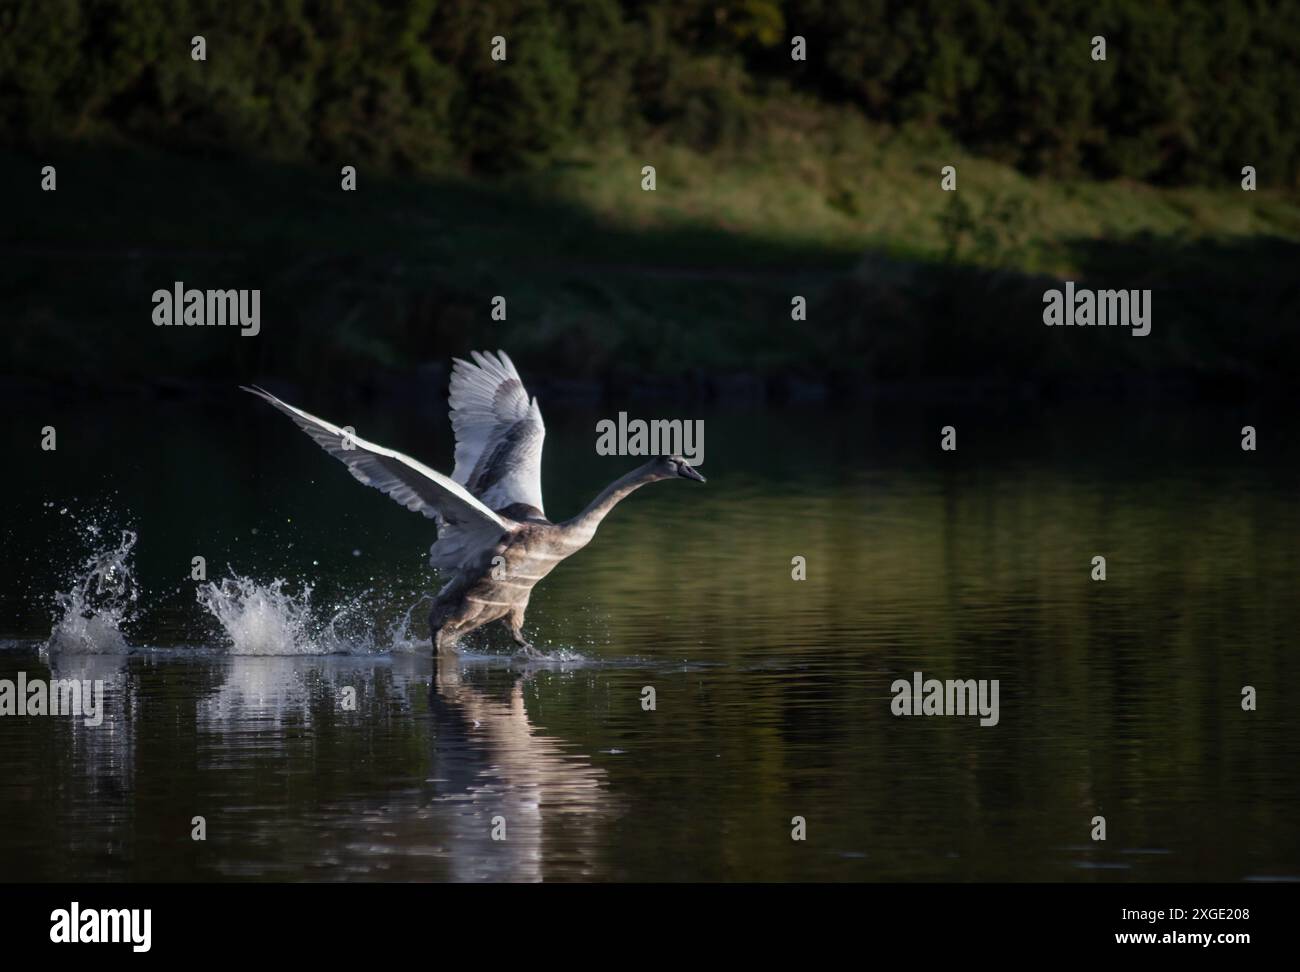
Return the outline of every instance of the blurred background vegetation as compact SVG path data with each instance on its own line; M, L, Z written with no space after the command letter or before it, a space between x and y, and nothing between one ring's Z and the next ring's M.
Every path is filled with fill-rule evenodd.
M674 393L831 394L889 382L1097 389L1171 387L1246 393L1286 385L1300 358L1294 327L1300 312L1300 4L1277 2L1086 0L664 0L419 0L405 3L17 0L0 6L0 171L5 195L0 282L9 375L97 382L200 381L271 375L307 384L346 380L392 385L397 375L424 376L474 345L504 346L540 372L594 389L631 381ZM1155 291L1153 336L1048 330L1040 324L1042 290L1062 278ZM151 329L149 295L177 278L191 286L263 288L262 337ZM360 192L339 191L341 165L358 166ZM39 191L42 164L58 165L58 193ZM958 166L959 191L939 192L939 168ZM493 295L508 297L509 320L493 323L488 313ZM809 321L790 320L792 295L808 297ZM641 192L641 165L657 166L658 191ZM1260 192L1241 191L1241 167L1257 168ZM507 38L507 62L488 56L496 34ZM207 60L191 60L192 35L206 37ZM1106 37L1107 60L1091 60L1092 36ZM790 59L793 36L806 39L807 61Z

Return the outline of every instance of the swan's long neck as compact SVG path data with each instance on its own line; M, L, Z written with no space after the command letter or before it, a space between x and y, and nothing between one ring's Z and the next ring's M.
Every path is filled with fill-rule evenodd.
M617 504L641 486L654 480L650 467L650 463L632 471L608 485L580 514L564 524L565 534L581 545L589 541L602 521Z

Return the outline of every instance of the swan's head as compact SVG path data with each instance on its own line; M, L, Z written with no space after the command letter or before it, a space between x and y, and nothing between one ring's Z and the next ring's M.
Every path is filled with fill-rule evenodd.
M683 457L675 455L658 457L649 464L653 478L657 480L672 479L686 479L703 483L707 480Z

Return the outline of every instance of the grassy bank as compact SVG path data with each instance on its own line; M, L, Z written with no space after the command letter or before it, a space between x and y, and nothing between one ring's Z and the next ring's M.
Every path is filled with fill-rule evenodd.
M595 146L540 171L494 181L388 178L361 168L357 193L341 192L337 167L310 168L77 147L42 158L0 155L0 176L11 189L1 239L6 373L93 384L105 380L234 380L271 376L302 383L359 382L441 364L473 347L501 346L554 381L684 383L698 390L735 374L762 385L859 389L874 382L1149 383L1167 378L1256 388L1287 379L1300 359L1294 328L1300 306L1294 279L1300 253L1300 198L1274 189L1157 189L1142 184L1035 180L1003 165L965 155L941 134L876 128L854 116L789 104L774 108L763 131L742 150L702 153L672 144ZM1073 333L1041 326L1042 293L1052 277L1153 290L1153 335L1136 341L1122 329ZM262 289L262 335L248 340L227 329L153 328L149 295L175 280L197 287ZM40 192L39 169L46 162L58 166L58 191ZM957 167L958 192L940 191L940 166ZM657 167L657 191L640 189L643 164ZM795 294L808 300L807 322L789 318ZM490 319L495 295L507 298L507 321Z

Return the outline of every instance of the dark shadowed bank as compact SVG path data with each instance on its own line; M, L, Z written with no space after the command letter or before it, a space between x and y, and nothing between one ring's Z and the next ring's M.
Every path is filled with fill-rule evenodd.
M480 347L506 347L547 394L601 399L609 391L699 399L787 399L902 394L1050 397L1062 394L1244 396L1286 391L1300 366L1300 289L1295 281L1300 245L1284 236L1193 238L1148 234L1124 240L1059 239L1053 245L1077 271L1055 273L896 253L888 244L865 250L698 224L621 226L562 199L474 182L396 180L367 186L364 194L341 194L330 170L83 151L60 164L58 193L41 193L31 177L38 160L13 154L0 159L5 183L29 186L14 197L4 232L0 286L6 311L5 384L66 393L126 386L192 393L257 378L418 396L444 386L450 358ZM1083 286L1151 289L1152 331L1144 338L1122 329L1048 328L1042 323L1044 293L1068 277ZM188 287L260 289L261 332L244 338L233 328L156 327L150 295L179 281ZM807 320L792 320L793 296L807 298ZM507 320L492 320L492 300L507 297Z

